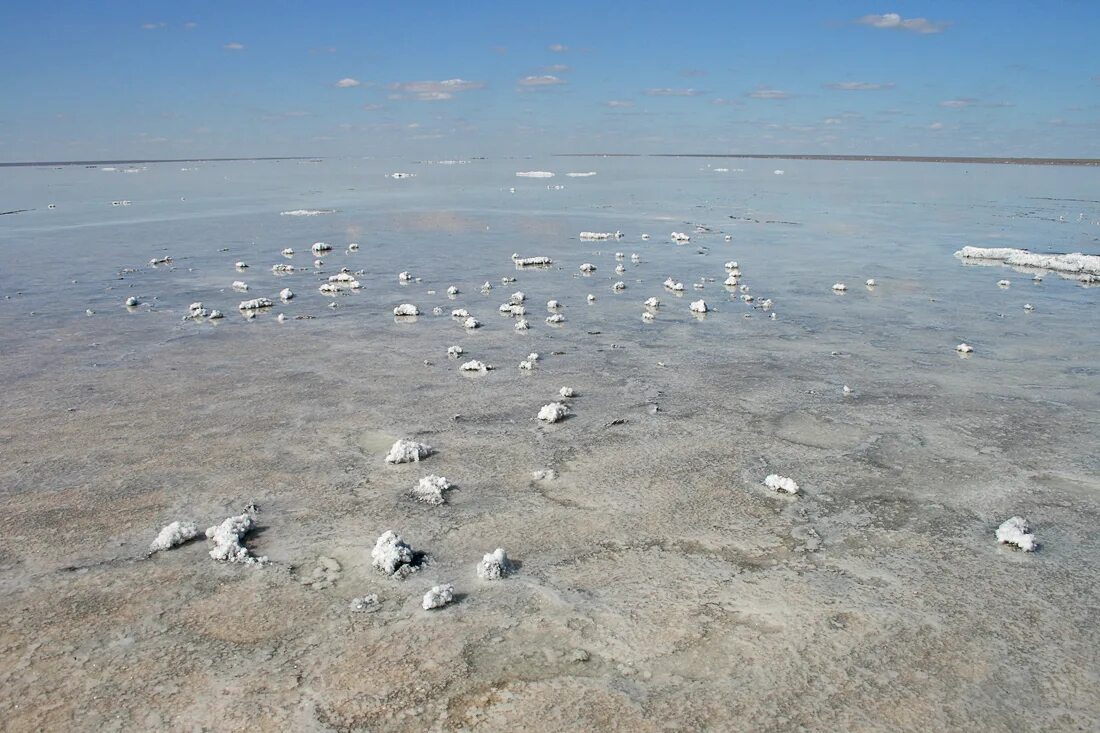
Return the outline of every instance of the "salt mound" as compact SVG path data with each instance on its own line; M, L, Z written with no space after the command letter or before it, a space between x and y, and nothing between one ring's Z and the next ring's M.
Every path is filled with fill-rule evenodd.
M554 173L546 171L522 171L514 173L516 177L533 178L549 178L554 177Z
M956 257L965 260L978 260L997 261L1010 266L1050 270L1058 272L1067 277L1088 282L1100 282L1100 255L1086 255L1081 253L1059 254L1037 254L1024 249L1006 248L984 248L967 246L955 253Z
M254 310L271 307L273 306L273 302L269 298L261 297L241 302L239 305L239 310Z
M412 489L411 494L415 499L421 502L432 505L440 505L446 502L442 493L452 487L451 483L444 477L438 476L433 474L420 479L416 487Z
M290 288L284 288L279 294L280 299L285 302L290 300L294 297L294 293L292 292Z
M561 323L565 321L565 317L560 314L555 314L550 316L545 319L548 324L557 324Z
M704 300L697 300L699 301L692 302L689 307L691 312L703 314L707 313L709 309L707 305Z
M546 266L552 264L552 259L545 256L538 256L522 258L513 252L512 259L515 265L519 267L532 266Z
M139 305L139 301L135 296L131 296L125 299L125 305L128 307L133 307Z
M972 353L974 349L969 345L965 343L962 343L957 346L955 350L960 353L965 354Z
M149 554L170 549L183 544L197 537L201 533L194 522L186 522L174 521L162 529L150 545Z
M335 213L335 210L298 209L300 210L295 210L280 212L280 216L315 216Z
M494 552L485 554L482 560L478 563L476 572L478 577L487 580L499 580L504 578L511 572L512 568L511 564L503 548L497 548Z
M480 327L481 323L472 317L467 317L463 323L464 328L469 329L475 329Z
M602 241L616 239L620 239L625 236L621 231L609 232L598 232L584 231L579 234L579 239L585 241Z
M575 396L575 390L571 387L565 386L567 387L562 387L559 391L560 396L564 398L571 398Z
M527 320L522 318L516 322L514 326L514 330L520 331L529 330L529 324Z
M449 346L447 352L448 358L457 358L462 355L464 351L461 346Z
M394 316L416 316L420 315L420 312L416 305L406 303L398 306L393 309Z
M678 243L685 243L690 241L691 237L685 233L681 232L672 232L670 236L672 240Z
M847 286L842 283L837 283L832 286L832 290L838 292L844 292L847 290Z
M483 373L492 369L492 367L478 360L472 360L462 364L460 368L461 371L474 372L479 372Z
M663 282L664 287L669 289L673 291L683 291L684 289L683 283L676 281L669 277Z
M454 602L454 587L450 584L442 584L444 585L433 586L424 596L422 602L422 606L424 610L429 610L444 607Z
M375 568L385 574L403 580L412 573L417 571L419 567L415 565L416 555L410 546L404 542L400 535L389 529L379 537L371 553L372 563Z
M328 251L332 250L332 246L327 243L323 242L315 242L311 247L311 251L315 253L319 253Z
M660 303L659 299L655 297L649 297L643 304L648 308L655 308L659 307Z
M1038 547L1035 537L1025 519L1015 515L1000 525L995 532L998 543L1011 545L1026 552L1035 551Z
M539 420L542 420L551 423L555 423L561 420L569 414L569 410L567 406L560 402L553 402L541 408L537 416Z
M231 284L233 289L242 291L246 291L250 288L245 282L241 281L235 281Z
M771 474L766 477L764 481L765 486L777 492L784 492L790 494L797 494L799 491L799 486L794 480L788 477L780 476L775 474Z
M570 172L566 174L569 177L577 178L584 177L591 177L597 175L597 172L593 171L586 172Z
M590 263L583 263L579 268L580 272L589 273L596 271L596 266Z
M433 448L429 445L405 439L400 439L393 444L385 459L386 463L397 464L411 462L418 462L422 459L427 457L433 453Z
M241 539L257 526L252 513L246 511L245 513L227 518L219 525L208 528L205 533L206 537L213 541L214 547L209 552L210 557L216 560L234 563L251 564L263 564L267 562L267 557L256 557L245 547L241 543Z

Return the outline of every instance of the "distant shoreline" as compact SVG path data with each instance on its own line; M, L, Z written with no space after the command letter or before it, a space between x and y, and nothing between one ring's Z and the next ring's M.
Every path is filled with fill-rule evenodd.
M726 153L716 154L687 153L675 154L618 154L583 153L579 154L560 154L556 157L662 157L760 159L861 162L894 162L1023 165L1074 166L1100 166L1100 159L1092 158L1047 158L1001 157L931 156L875 155L823 155L801 154L733 154Z
M162 159L129 159L107 160L67 161L38 161L16 162L0 162L0 167L42 167L75 166L128 165L155 163L180 163L213 162L263 161L294 160L320 160L315 156L271 156L269 157L244 157L210 158Z

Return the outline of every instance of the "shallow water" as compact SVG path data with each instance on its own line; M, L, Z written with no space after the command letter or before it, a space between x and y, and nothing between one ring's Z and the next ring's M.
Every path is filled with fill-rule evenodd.
M1056 276L964 264L951 255L965 244L1100 253L1098 171L1083 168L791 161L710 161L691 159L558 158L437 165L375 160L153 164L134 174L82 168L0 170L0 210L33 209L0 217L0 415L0 505L8 522L0 542L0 707L13 729L252 726L262 729L758 729L1090 729L1099 716L1097 602L1100 289ZM214 564L201 541L142 560L159 527L177 518L214 525L255 499L262 512L249 546L273 562L262 568ZM391 527L429 556L425 568L403 583L375 573L368 555L376 537ZM1043 548L1027 555L996 545L993 528L1016 513L1032 522ZM429 443L439 451L420 466L385 466L387 446L403 436ZM407 493L428 472L446 476L457 486L439 508L415 503ZM498 584L476 579L476 561L499 545L522 566ZM722 285L727 260L737 261L756 301L773 298L775 321ZM577 391L568 420L547 426L534 417L566 384ZM342 267L361 272L362 291L330 298L316 288ZM438 582L454 582L460 602L440 611L421 611L420 596ZM301 584L324 555L343 565L334 587L315 591ZM521 334L496 307L522 289L532 329ZM803 494L778 497L760 484L772 471L796 478ZM221 323L181 321L194 300L227 314ZM466 308L484 324L472 332L432 307ZM236 304L263 295L277 305L248 321ZM553 267L516 269L511 254L552 256ZM350 598L378 593L378 613L352 613ZM619 231L623 240L582 243L579 231ZM561 300L564 324L546 325L546 300ZM457 371L471 357L497 367L482 376ZM308 248L315 240L334 245L317 269ZM414 302L423 315L395 321L392 307ZM648 296L662 300L653 323L641 321ZM515 178L523 170L557 170L555 179ZM279 216L294 209L336 209L316 217ZM710 227L680 246L668 234ZM687 310L700 297L715 310L700 318ZM533 350L542 356L531 373L516 367ZM661 287L667 276L686 284L680 297ZM303 268L287 276L271 274L276 262ZM559 472L555 480L531 479L543 467ZM278 304L283 286L298 297Z

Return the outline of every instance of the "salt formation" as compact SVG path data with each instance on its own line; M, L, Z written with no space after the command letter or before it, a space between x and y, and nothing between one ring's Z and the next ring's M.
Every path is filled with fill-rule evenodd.
M999 543L1011 545L1026 552L1031 552L1037 550L1038 544L1026 520L1018 516L1014 516L1003 523L997 528L995 535Z
M294 293L292 292L290 288L285 288L279 292L279 296L282 301L288 301L294 297Z
M973 352L973 348L969 345L965 343L962 343L957 346L955 350L960 353L964 354L968 354Z
M372 563L375 568L385 574L403 580L411 574L419 569L414 563L416 559L416 555L410 546L404 542L400 535L391 530L387 530L378 539L371 553Z
M1005 248L983 248L967 246L955 253L956 257L965 260L979 260L998 261L1010 266L1050 270L1058 272L1068 277L1088 282L1100 282L1100 255L1086 255L1081 253L1059 254L1036 254L1023 249Z
M1030 303L1026 303L1023 307L1024 311L1030 312L1034 310L1034 306Z
M503 303L498 309L501 313L513 316L521 316L526 315L526 310L524 306L510 303Z
M684 287L682 282L675 281L670 277L663 282L664 287L669 289L673 291L683 291Z
M613 291L623 291L626 287L625 282L621 281L616 281L612 286Z
M655 320L655 314L650 311L645 311L642 315L643 321L647 322L651 322Z
M444 607L454 602L454 587L450 584L442 584L444 585L433 586L424 596L422 602L422 606L424 610L429 610Z
M692 302L689 307L691 312L696 313L703 314L707 313L709 309L707 305L704 300L697 300L699 301Z
M625 273L625 268L623 265L619 264L614 269L615 273L620 275L624 273Z
M411 492L412 497L421 502L432 505L441 505L446 502L442 492L451 489L451 483L444 477L438 476L434 474L421 478Z
M727 234L727 235L724 236L724 241L728 242L732 241L732 236Z
M282 216L317 216L319 215L335 213L335 210L322 210L300 209L298 210L287 211L279 213Z
M405 439L400 439L393 444L385 459L386 463L397 464L411 462L418 462L422 459L427 457L433 453L433 448L428 445Z
M150 260L150 265L156 266L162 264L168 264L172 262L172 258L169 256L161 258L154 258Z
M281 251L281 255L289 257L294 255L294 251L293 249L288 247L289 248L285 248Z
M734 270L739 268L738 262L734 261L727 261L724 266L726 270Z
M285 264L277 264L272 266L272 270L273 274L286 274L293 273L296 269L293 265Z
M398 278L399 282L410 282L413 278L410 272L406 271L402 271L404 272L399 273Z
M269 298L261 297L241 302L239 305L239 310L246 311L272 307L273 303Z
M350 604L351 610L357 612L374 612L380 609L380 603L377 594L370 594L365 596L353 598Z
M205 533L206 537L214 542L214 547L209 552L210 557L216 560L234 563L251 564L263 564L267 562L267 558L254 556L248 549L241 544L241 539L257 526L252 511L247 512L227 518L219 525L208 528Z
M419 309L414 304L405 303L394 308L393 312L395 316L416 316L420 315Z
M195 302L190 304L188 315L183 317L183 320L195 320L208 317L211 313L204 306L202 302Z
M560 402L553 402L541 408L538 414L538 419L551 423L555 423L561 420L568 415L569 411L567 406Z
M400 180L415 177L415 174L411 173L403 172L397 172L389 174L388 178L389 177L396 180Z
M493 287L487 280L481 287L481 291L484 292L492 291Z
M832 286L832 290L836 292L844 292L847 290L847 286L842 283L837 283Z
M125 305L128 307L133 307L139 305L139 301L135 296L131 296L125 299Z
M454 309L450 312L452 317L458 319L465 319L470 317L469 312L465 309Z
M238 261L234 264L237 269L244 269L248 268L248 264L246 262L242 261Z
M577 178L586 177L591 177L597 175L597 172L593 171L586 172L570 172L566 174L569 177Z
M548 324L557 324L561 323L565 321L565 317L560 314L553 314L545 319Z
M512 258L515 265L519 267L532 266L546 266L552 264L552 259L544 256L536 256L523 258L519 257L517 253L513 253Z
M209 312L208 319L211 320L215 320L219 319L224 318L224 314L220 310L214 309Z
M150 545L149 554L170 549L183 544L197 537L201 532L193 522L185 522L175 521L162 528L157 536Z
M598 232L582 231L579 235L579 239L586 241L601 241L615 239L620 239L625 236L621 231L609 232Z
M591 293L587 295L586 299L588 303L592 303L596 301L596 297L595 295Z
M483 373L492 369L492 366L484 363L478 360L472 360L462 364L459 369L462 371Z
M246 291L250 288L245 282L241 281L235 281L231 284L233 289L242 291Z
M795 494L799 492L799 486L793 479L775 474L770 474L765 478L764 483L766 487L778 492L784 492L790 494Z
M575 396L575 392L573 388L566 386L567 387L562 387L559 391L560 396L563 398L571 398Z
M282 323L286 322L287 318L285 314L281 313L279 313L276 317L277 322Z
M672 232L670 236L672 240L678 243L683 243L690 242L691 237L685 233L681 232Z
M482 560L478 563L476 571L478 577L487 580L500 580L507 576L512 570L512 566L503 548L497 548L494 552L485 554Z
M463 347L455 345L448 347L447 352L448 357L453 358L457 358L464 353Z
M525 319L520 319L515 323L514 328L515 330L520 331L529 330L529 322Z
M311 251L317 254L328 251L332 250L332 246L327 243L321 242L315 242L311 247Z
M737 276L730 274L726 279L723 284L728 287L732 287L737 286L739 281Z
M584 273L591 273L597 270L596 266L590 263L583 263L579 268L580 271Z
M648 233L644 233L640 236L642 240L646 241L650 239L650 235Z
M549 300L547 303L547 310L552 311L562 308L560 302L556 300Z
M546 171L522 171L514 173L516 177L535 178L550 178L554 176L554 173Z
M648 308L655 308L659 307L660 303L659 299L655 297L649 297L643 304Z
M632 253L630 257L631 261L634 263L638 263L642 260L640 255L636 253Z
M458 287L453 285L448 287L446 293L450 296L458 295L460 291Z
M467 317L463 322L463 326L467 329L474 329L479 328L481 324L475 318L471 317Z
M877 283L876 283L875 279L867 279L865 285L868 287L875 287Z
M515 304L520 304L524 302L526 298L525 292L521 291L517 291L510 296L510 303Z
M349 243L347 247L349 252L353 252L358 251L360 247L359 243L353 242L354 243Z

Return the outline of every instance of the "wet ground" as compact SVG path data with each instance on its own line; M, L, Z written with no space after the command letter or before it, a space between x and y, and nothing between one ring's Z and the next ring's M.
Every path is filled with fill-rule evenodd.
M1095 325L1100 289L1056 276L961 264L952 253L964 245L1100 252L1094 169L786 161L687 160L546 159L439 165L366 160L152 165L131 172L77 168L0 170L0 210L27 210L0 218L0 513L0 709L10 730L577 730L601 727L628 730L1093 730L1100 716L1097 552L1100 548L1100 331ZM144 552L161 526L181 518L211 527L252 502L260 508L248 546L271 561L263 567L215 563L203 539L148 558ZM391 528L428 556L421 570L402 582L371 568L374 539ZM996 544L992 531L1013 514L1030 520L1042 548L1027 554ZM386 465L382 457L398 437L430 443L437 452L419 465ZM429 472L455 483L442 507L417 503L408 493ZM478 580L477 560L501 546L518 565L505 581ZM343 267L360 273L361 291L329 298L317 287ZM496 307L523 290L531 329L520 333ZM571 417L549 426L534 416L569 385ZM458 603L431 612L420 609L425 590L453 582ZM802 493L778 496L761 485L769 472L794 477ZM227 314L219 323L181 320L195 300ZM341 566L324 588L305 585L323 556ZM277 306L246 320L236 304L263 295ZM511 254L553 257L551 268L516 269ZM736 261L749 292L722 286L728 261ZM625 232L619 241L578 241L580 230ZM448 314L464 307L484 324L470 332ZM375 593L377 611L353 612L350 599ZM495 365L487 375L458 372L466 358ZM564 324L547 325L547 299L561 300ZM394 319L393 306L417 304L418 319ZM641 320L648 296L662 300L652 323ZM515 178L525 170L558 171L553 179ZM702 297L713 311L696 317L687 306ZM680 297L660 285L669 276L686 285ZM336 210L319 216L279 216L296 209ZM314 266L313 241L334 245ZM531 351L541 355L532 371L517 368ZM270 271L279 262L302 268L282 277ZM670 231L691 233L690 244L673 244Z

